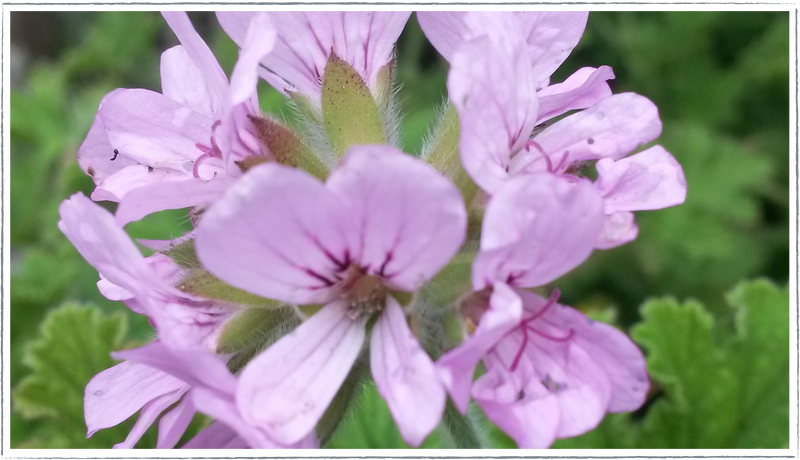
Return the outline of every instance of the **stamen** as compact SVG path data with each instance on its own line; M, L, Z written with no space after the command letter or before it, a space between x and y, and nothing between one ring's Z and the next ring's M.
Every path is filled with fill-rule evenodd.
M545 314L550 307L555 304L560 296L560 290L556 288L552 292L550 297L545 305L538 311L533 315L527 319L523 320L523 324L526 324L540 317Z
M528 340L527 332L524 328L520 330L522 330L523 334L523 341L519 349L516 354L514 359L509 369L511 372L515 371L518 365L523 353Z

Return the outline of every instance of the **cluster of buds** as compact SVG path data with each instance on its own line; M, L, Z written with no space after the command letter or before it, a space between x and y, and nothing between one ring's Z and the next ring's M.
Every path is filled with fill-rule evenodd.
M181 44L161 54L162 93L139 89L118 89L105 96L77 159L97 185L91 199L119 202L114 215L79 193L62 204L59 227L100 274L100 293L150 318L158 337L146 346L113 354L124 361L92 378L85 391L85 413L89 435L141 413L127 439L116 447L132 447L158 419L158 448L174 448L198 411L214 419L183 448L314 448L328 440L360 385L372 379L408 445L419 446L440 423L449 397L457 410L465 414L471 399L522 448L541 448L595 428L607 412L633 411L642 405L650 386L642 353L624 334L558 302L557 288L547 298L534 294L585 261L594 249L608 249L631 241L638 235L632 211L658 209L682 203L687 189L680 165L660 145L629 155L661 134L661 125L655 104L635 93L612 94L607 82L615 76L609 67L582 68L560 83L550 85L550 77L577 44L585 28L588 13L419 12L417 17L427 38L449 63L448 98L431 136L417 156L400 151L393 73L395 44L409 17L409 12L219 12L219 23L241 50L229 80L184 13L163 13ZM189 208L193 230L173 241L138 241L154 253L146 258L123 229L126 224L158 211ZM290 126L260 111L256 89L260 77L291 100L297 120Z

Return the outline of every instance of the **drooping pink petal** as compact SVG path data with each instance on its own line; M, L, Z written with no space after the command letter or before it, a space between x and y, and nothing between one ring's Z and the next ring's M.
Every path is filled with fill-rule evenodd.
M570 76L564 82L548 86L537 92L540 103L537 124L544 122L572 110L585 109L612 95L612 93L607 81L614 78L614 74L611 68L607 66L602 66L596 69L591 67L581 68Z
M333 286L349 257L343 219L351 218L341 212L342 204L322 183L304 171L271 163L257 166L233 184L217 202L206 211L196 231L196 246L198 255L205 268L227 283L261 296L299 304L321 303L332 299L337 294Z
M451 101L458 112L461 129L459 148L464 168L481 188L493 194L508 177L508 167L513 153L525 145L536 123L538 106L535 83L531 77L531 69L518 23L511 14L472 12L463 17L466 22L471 23L477 37L463 44L453 56L448 77L448 91Z
M583 350L607 377L611 385L611 394L608 406L609 412L626 412L636 410L644 403L649 387L649 379L647 373L645 360L639 348L623 333L611 326L590 319L580 312L572 308L556 304L541 315L542 320L564 331L572 331L573 345ZM546 304L546 300L532 293L522 291L521 295L525 309L532 313L536 313Z
M59 208L61 219L58 225L60 230L66 235L85 259L102 274L104 279L132 293L152 291L180 296L182 293L169 284L152 269L128 236L116 222L110 213L79 193L62 203Z
M465 239L467 219L462 197L456 187L431 166L392 147L375 145L354 147L347 152L341 164L328 178L327 187L346 203L346 218L351 222L349 255L369 273L381 276L385 283L396 289L412 292L432 278L455 254Z
M661 146L656 146L621 160L603 159L597 162L598 179L595 183L605 202L605 211L610 214L621 211L651 210L664 208L684 203L686 196L686 181L681 167L674 157Z
M158 93L141 89L125 89L109 95L104 101L98 112L103 125L107 130L109 143L119 151L119 156L114 162L123 157L154 168L168 168L191 174L194 160L203 153L195 145L208 143L212 129L212 119ZM108 162L114 154L112 150Z
M273 49L276 39L276 31L268 14L262 12L254 15L246 34L238 60L231 75L231 79L229 103L234 105L244 102L254 94L257 84L260 61Z
M590 255L603 224L603 209L602 200L589 180L574 180L546 173L539 173L511 179L489 202L484 217L481 236L481 250L473 265L473 286L476 291L499 281L520 287L535 287L549 283L581 264Z
M235 401L245 421L262 429L273 439L282 444L289 445L299 442L312 431L345 379L362 348L365 335L364 319L351 319L348 302L338 301L327 305L296 329L278 341L248 363L241 374Z
M624 93L611 96L584 110L566 117L546 128L533 139L540 149L532 149L519 160L511 171L515 173L521 170L529 172L548 169L549 164L560 165L555 172L563 172L572 162L605 158L618 159L627 155L640 146L655 139L660 135L662 126L656 106L645 97L632 93Z
M462 413L466 413L469 399L472 380L477 364L495 345L503 336L519 324L522 314L522 304L517 294L508 286L501 282L497 282L494 286L490 299L489 308L481 317L475 332L458 347L447 352L437 361L436 366L440 377L457 409Z
M171 449L175 447L187 429L193 418L196 412L190 396L186 395L180 402L180 403L162 417L159 422L157 445L157 449Z
M243 449L249 447L244 439L239 436L235 431L219 421L215 421L202 430L184 445L182 448L187 449Z
M111 353L114 358L132 361L160 370L192 386L193 390L201 387L205 387L228 394L233 394L236 387L236 380L220 357L207 352L186 350L176 350L159 342L159 340L138 348Z
M588 12L568 11L570 12L519 12L515 13L522 26L523 32L526 38L528 54L533 66L532 75L539 88L561 65L567 58L582 36L588 19Z
M186 386L184 382L154 368L129 361L125 361L95 375L86 386L84 400L84 413L89 437L100 429L112 427L124 421L138 411L147 403L161 396L170 394Z
M145 404L137 421L123 442L114 445L114 449L132 449L158 417L162 413L181 398L186 390L182 389L169 394L160 396L152 400Z
M194 62L183 46L179 45L162 52L160 66L162 94L167 97L187 107L210 118L214 117L215 110L214 103L214 95L210 89L204 73Z
M634 240L638 235L638 227L635 223L633 213L626 211L620 211L605 216L602 230L595 245L596 249L608 249L616 247Z
M221 112L224 102L228 87L228 79L208 46L194 29L186 12L172 11L164 11L162 15L185 49L187 54L204 76L207 83L207 87L212 100L213 113L217 114Z
M516 372L510 372L498 355L489 355L484 360L488 372L476 380L471 393L473 397L488 418L517 442L519 448L528 449L549 447L555 439L560 417L560 413L557 401L533 376L533 372L528 362L521 362Z
M425 439L439 424L445 407L446 393L437 376L433 363L409 328L401 306L391 296L386 299L385 307L372 331L371 344L371 369L378 391L386 402L404 440L413 447L419 447Z
M155 183L147 186L135 189L128 193L117 208L116 217L117 222L122 226L140 219L155 212L170 209L179 209L197 206L204 206L213 202L220 197L232 181L230 177L225 174L221 174L208 181L188 177L184 180Z
M411 12L373 12L348 11L344 12L267 12L277 30L277 41L273 51L260 61L269 70L262 74L273 87L282 92L297 91L309 97L317 106L320 102L321 80L331 51L346 61L359 73L370 88L374 88L380 69L390 62L395 44ZM255 12L218 12L217 16L223 28L240 47L244 44L247 27Z

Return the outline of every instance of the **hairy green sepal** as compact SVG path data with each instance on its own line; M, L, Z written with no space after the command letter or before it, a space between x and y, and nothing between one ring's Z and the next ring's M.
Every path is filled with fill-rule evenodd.
M270 118L259 116L249 116L255 128L257 136L265 144L276 161L280 164L297 167L306 171L323 181L327 178L329 171L327 167L301 140L291 129ZM253 156L237 162L241 169L245 171L258 164L266 161L266 157Z
M443 110L436 128L423 153L423 158L438 170L445 174L460 190L468 207L478 189L476 185L463 168L459 150L460 126L458 114L454 106L449 101Z
M331 53L326 66L322 82L321 101L324 127L334 152L339 156L352 146L360 144L380 144L387 143L383 125L378 107L369 89L356 70L345 61L339 58L335 53Z

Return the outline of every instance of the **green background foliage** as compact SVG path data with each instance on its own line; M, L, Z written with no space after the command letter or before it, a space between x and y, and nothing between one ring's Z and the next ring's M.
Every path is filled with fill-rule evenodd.
M660 143L676 156L685 169L689 193L685 204L668 210L638 213L639 239L618 249L595 252L588 262L558 282L564 301L630 332L647 354L653 388L645 407L633 414L610 414L597 430L580 437L556 442L557 448L780 448L789 446L789 292L785 287L789 274L789 15L784 12L592 12L584 39L552 81L559 81L581 66L612 65L617 77L612 86L615 92L634 91L654 100L665 124ZM92 181L79 170L75 157L103 95L116 87L143 87L159 91L158 54L177 42L156 12L36 13L11 14L12 75L11 104L11 325L12 447L108 447L124 439L134 419L86 440L82 412L83 388L91 376L113 364L108 352L143 342L153 335L147 321L96 292L97 275L56 228L58 203L76 191L92 192ZM446 94L446 64L426 41L413 15L398 45L398 74L404 117L400 135L405 151L417 154ZM327 447L406 448L373 385L358 393ZM451 414L426 442L424 447L515 447L473 407L466 418ZM189 227L184 212L164 212L128 226L132 237L169 239ZM238 51L209 13L192 13L193 20L229 73ZM289 112L281 95L262 84L262 109L285 119ZM139 445L153 448L156 436L152 429ZM46 26L50 33L44 38L30 31ZM192 431L206 422L199 417Z

